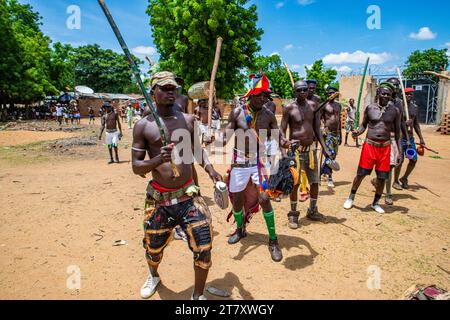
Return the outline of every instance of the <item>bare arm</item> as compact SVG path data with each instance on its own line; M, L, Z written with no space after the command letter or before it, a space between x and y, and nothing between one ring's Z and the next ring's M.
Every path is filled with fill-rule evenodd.
M425 145L425 144L421 130L420 126L417 115L414 119L414 129L417 134L418 135L420 140L420 144Z
M396 116L394 124L395 134L395 138L398 150L399 150L399 154L403 154L402 146L401 142L401 138L402 116L400 112L397 112L397 116Z
M231 111L228 118L228 123L225 129L223 136L223 146L225 146L229 141L232 137L236 128L236 109L235 109Z
M289 114L288 107L285 107L283 110L280 128L280 133L282 137L283 141L285 141L287 144L288 140L286 134L287 134L287 130L289 122Z
M357 137L363 134L367 128L369 122L368 113L368 107L366 107L364 111L363 120L360 127L359 127L357 132L356 133L356 137Z
M120 133L122 136L122 129L120 121L118 114L116 114L116 122L117 122Z
M321 128L321 113L319 112L314 114L313 127L314 134L319 142L321 146L324 153L328 158L332 159L332 155L330 154L329 153L328 149L325 144L323 137L323 136L321 133L320 126Z
M101 123L99 135L99 139L100 141L105 127L105 118L103 115L101 118Z
M146 153L146 143L144 135L145 123L139 120L134 127L133 131L132 154L132 166L133 172L137 175L144 176L155 169L159 166L164 163L164 159L162 154L152 158L149 160L145 160Z

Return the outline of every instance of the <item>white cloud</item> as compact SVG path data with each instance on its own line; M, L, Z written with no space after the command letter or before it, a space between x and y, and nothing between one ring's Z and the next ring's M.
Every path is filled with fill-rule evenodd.
M306 6L311 4L315 2L315 0L297 0L298 3L302 6Z
M314 64L307 65L309 64L303 64L303 67L309 69L311 69L313 65Z
M132 49L132 53L139 56L144 56L148 55L151 56L157 53L157 50L153 47L152 47L139 46Z
M418 33L412 33L410 34L410 38L417 40L431 40L436 38L437 34L438 33L433 33L429 27L421 27Z
M282 8L285 4L284 2L278 2L276 5L276 9L278 9Z
M273 52L269 55L271 56L276 55L280 56L279 52L277 51Z
M291 64L291 69L294 70L300 70L301 68L301 66L297 64L293 64L292 66Z
M443 46L450 48L450 42L448 42Z
M323 59L324 64L344 64L348 63L359 64L365 64L367 57L370 57L370 64L382 64L392 59L394 57L389 53L385 52L381 53L374 53L364 52L359 50L352 53L346 52L342 52L338 54L330 54L326 55Z
M344 66L338 67L334 66L336 67L331 68L337 71L339 73L348 73L352 72L352 68L348 67L350 66Z
M286 51L290 50L294 48L294 45L292 44L287 44L284 48L285 52Z

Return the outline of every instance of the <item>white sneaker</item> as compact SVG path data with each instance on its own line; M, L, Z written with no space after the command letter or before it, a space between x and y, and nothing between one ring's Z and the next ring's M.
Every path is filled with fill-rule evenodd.
M328 187L333 188L335 187L333 180L328 180Z
M150 274L142 287L140 291L140 294L143 299L147 299L151 297L156 291L156 288L160 282L160 278L158 277L154 277Z
M197 300L209 300L205 297L207 296L202 295L200 296L199 297ZM194 300L193 295L192 293L191 300Z
M352 208L353 206L353 200L351 199L347 199L345 203L344 204L344 209L348 210Z
M371 208L376 211L376 212L380 214L384 214L385 212L383 208L378 204L374 205L371 205Z

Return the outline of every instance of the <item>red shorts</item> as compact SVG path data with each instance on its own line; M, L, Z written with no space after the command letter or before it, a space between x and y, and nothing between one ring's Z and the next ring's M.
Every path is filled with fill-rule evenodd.
M390 160L391 146L390 144L384 147L376 147L366 142L364 142L362 149L359 165L359 167L371 171L375 165L375 169L379 172L390 172Z

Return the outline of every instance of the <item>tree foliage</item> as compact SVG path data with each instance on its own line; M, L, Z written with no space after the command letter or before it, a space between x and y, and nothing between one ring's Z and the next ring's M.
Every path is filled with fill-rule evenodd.
M41 19L38 13L33 11L31 5L23 5L14 0L5 0L0 2L0 43L2 43L2 51L0 57L0 95L1 103L9 102L14 103L20 102L27 103L42 99L48 94L56 94L57 90L52 81L50 76L51 50L49 45L52 41L40 31Z
M134 80L132 77L132 73L125 55L117 53L108 49L106 50L99 47L99 44L82 46L76 49L73 58L75 85L85 85L92 88L96 92L108 92L112 93L127 92L137 92L137 86L133 86ZM144 63L136 57L133 57L138 65Z
M306 68L306 79L313 79L317 81L317 88L316 93L320 96L322 100L326 100L326 91L325 86L330 85L339 88L339 84L336 81L337 75L337 71L333 69L328 69L324 68L323 61L318 59L310 68Z
M293 98L294 96L292 84L288 73L279 55L274 54L269 56L258 56L255 58L254 67L252 68L250 73L255 73L262 72L266 74L269 79L273 92L283 98ZM300 80L299 74L295 71L291 71L294 81Z
M421 51L417 50L412 53L408 58L406 63L406 67L403 71L403 74L409 79L414 79L423 78L423 71L433 71L438 73L447 69L449 65L449 58L447 55L447 49L438 50L436 49L427 49L429 50ZM440 81L435 77L433 77L435 81Z
M252 67L254 54L260 50L258 43L264 31L256 27L257 19L256 4L245 8L249 0L149 0L149 5L147 11L149 15L155 44L160 54L161 68L171 71L184 78L186 88L197 82L208 80L212 69L216 44L216 39L220 36L224 39L216 81L217 94L221 97L228 98L241 88L241 70Z

